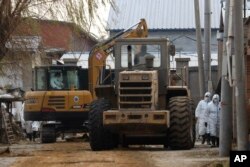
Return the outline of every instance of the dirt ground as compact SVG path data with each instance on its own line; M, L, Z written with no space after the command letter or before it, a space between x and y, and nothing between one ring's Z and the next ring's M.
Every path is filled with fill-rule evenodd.
M88 142L86 142L77 140L69 142L65 141L58 141L57 143L49 144L41 144L38 142L25 142L8 147L0 156L0 166L3 167L53 167L62 167L66 166L73 167L83 166L88 167L156 167L203 167L207 166L211 167L215 166L216 167L229 166L229 158L222 158L218 156L218 148L211 148L206 145L200 145L198 142L193 150L178 151L166 150L159 146L135 146L128 148L118 148L114 150L106 151L101 151L95 152L91 150Z

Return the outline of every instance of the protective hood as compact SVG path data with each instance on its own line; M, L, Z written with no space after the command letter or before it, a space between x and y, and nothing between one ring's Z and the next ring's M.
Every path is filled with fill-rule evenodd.
M212 100L214 103L218 103L219 101L219 95L217 94L215 94L212 99Z
M211 96L210 92L206 92L204 96L204 100L207 102L211 101L210 100L210 94Z

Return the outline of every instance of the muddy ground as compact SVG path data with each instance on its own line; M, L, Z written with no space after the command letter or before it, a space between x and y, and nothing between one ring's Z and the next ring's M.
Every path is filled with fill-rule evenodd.
M82 166L87 167L203 167L207 166L216 167L229 166L229 158L222 158L218 156L218 148L211 148L206 145L200 145L197 141L195 148L191 150L179 151L166 150L159 146L135 146L128 148L119 148L109 151L101 151L95 152L90 149L89 143L78 139L79 140L67 141L61 141L51 144L41 144L38 142L29 142L27 141L9 146L4 145L0 145L0 151L2 152L0 155L0 167L63 167L65 166L74 167Z

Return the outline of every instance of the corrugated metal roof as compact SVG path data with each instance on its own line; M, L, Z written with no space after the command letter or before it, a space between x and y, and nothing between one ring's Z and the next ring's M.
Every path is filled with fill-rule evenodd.
M139 22L141 18L145 18L147 22L148 29L154 30L177 29L195 29L194 1L195 0L115 0L115 2L118 7L118 11L116 12L112 9L110 10L107 29L110 30L117 30L126 29L135 24ZM211 0L211 12L212 10L211 19L211 28L219 28L220 10L220 0ZM204 0L199 0L200 6L200 13L201 27L204 27Z

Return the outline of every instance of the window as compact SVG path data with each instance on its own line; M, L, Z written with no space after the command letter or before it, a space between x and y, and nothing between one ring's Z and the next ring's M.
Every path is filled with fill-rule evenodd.
M63 89L65 88L65 84L64 81L65 81L62 74L62 70L51 70L49 71L50 75L50 87L53 89Z
M66 84L68 89L74 88L75 89L79 89L79 84L78 75L78 71L76 70L68 70L66 75L67 77L67 84Z
M151 55L154 57L153 62L153 67L160 67L161 63L161 54L160 45L129 45L131 46L132 62L132 66L136 66L145 64L145 58L147 55ZM122 45L121 50L121 66L124 67L128 67L128 49L127 51L128 45Z
M46 90L47 88L47 81L46 70L44 69L37 69L36 74L37 81L36 84L37 82L36 86L37 90Z
M69 69L71 70L51 70L49 71L50 75L50 88L54 90L68 90L73 88L75 89L79 89L79 84L78 71L74 69Z

